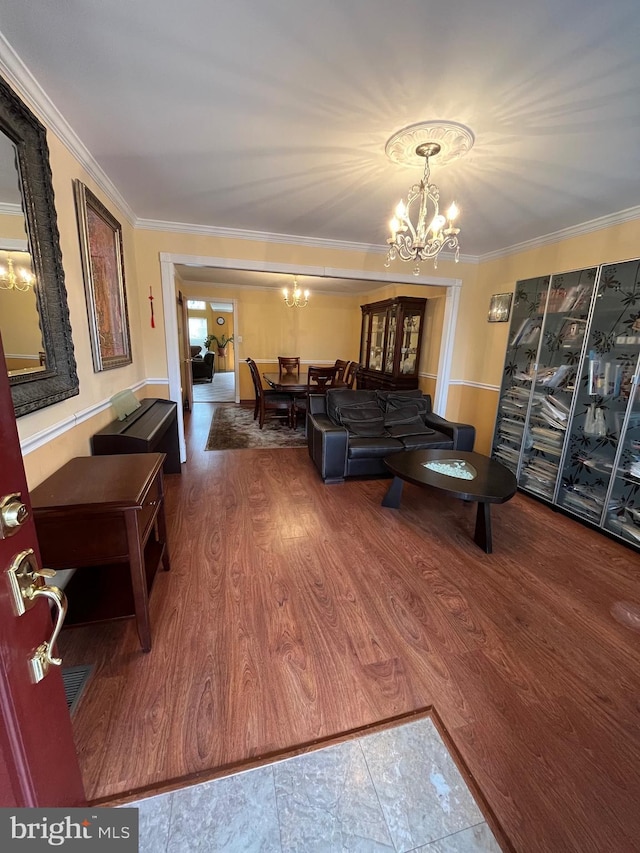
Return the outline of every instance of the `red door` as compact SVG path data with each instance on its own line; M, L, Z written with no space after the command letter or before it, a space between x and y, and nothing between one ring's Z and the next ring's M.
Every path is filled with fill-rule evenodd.
M5 525L0 524L0 807L79 806L86 803L59 666L51 666L42 681L34 683L30 671L30 661L36 649L52 636L52 620L47 600L40 596L23 615L16 615L8 570L17 554L31 548L39 569L41 565L35 528L31 515L18 525L19 517L12 507L5 515ZM17 492L30 513L30 503L2 346L0 338L0 503L7 496Z

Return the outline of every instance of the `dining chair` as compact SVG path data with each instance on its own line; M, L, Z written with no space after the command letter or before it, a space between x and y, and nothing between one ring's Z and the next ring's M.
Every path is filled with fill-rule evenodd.
M336 376L333 384L339 384L343 382L346 370L350 362L347 360L336 359L335 363L336 371Z
M286 357L278 356L279 370L279 376L281 377L285 374L294 374L299 376L300 370L300 357Z
M253 419L259 418L259 428L262 429L267 414L286 413L288 425L291 427L293 423L293 404L291 395L283 393L270 389L264 389L258 368L254 360L247 358L246 362L249 367L256 396Z
M350 389L353 389L357 378L357 374L361 367L360 363L354 361L350 361L344 375L343 381L345 386Z
M338 371L336 365L326 367L314 366L309 366L308 371L306 392L304 396L294 398L292 416L292 427L296 428L299 414L304 414L306 419L306 413L308 409L308 400L309 394L325 394L328 387L331 387L335 382Z

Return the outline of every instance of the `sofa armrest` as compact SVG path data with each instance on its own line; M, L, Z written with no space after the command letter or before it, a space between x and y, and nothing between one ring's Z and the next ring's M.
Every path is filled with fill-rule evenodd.
M308 412L307 419L307 435L308 451L324 482L342 482L345 478L348 443L348 432L344 427L335 425L326 414Z
M473 425L453 422L447 420L431 412L424 416L426 426L430 427L448 436L452 439L454 445L454 449L468 451L473 451L475 439L475 428Z

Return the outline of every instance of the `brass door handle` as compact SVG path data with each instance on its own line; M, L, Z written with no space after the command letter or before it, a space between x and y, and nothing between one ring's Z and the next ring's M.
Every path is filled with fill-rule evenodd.
M29 662L32 680L36 683L44 678L52 665L60 666L63 660L52 657L52 651L63 624L68 605L66 595L58 587L46 585L44 579L53 577L57 572L47 569L38 569L33 549L26 549L15 556L7 573L8 574L16 615L21 615L33 606L38 598L45 597L56 606L55 624L50 639L39 645Z
M39 597L45 597L54 603L57 609L56 619L52 634L49 640L41 644L36 650L30 661L32 679L36 683L42 680L47 675L51 665L60 666L63 659L52 657L52 651L63 624L68 604L66 596L58 587L46 585L35 589L29 597L33 600Z

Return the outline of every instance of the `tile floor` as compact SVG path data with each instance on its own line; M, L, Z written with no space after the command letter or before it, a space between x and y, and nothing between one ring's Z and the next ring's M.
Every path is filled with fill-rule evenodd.
M325 853L353 851L357 853L500 853L500 849L431 719L423 719L213 781L128 804L139 808L140 832L140 853L184 853L194 851L213 853Z
M201 402L234 402L235 398L235 380L234 373L231 371L226 373L220 372L215 373L211 383L203 382L193 384L193 399L194 403Z

